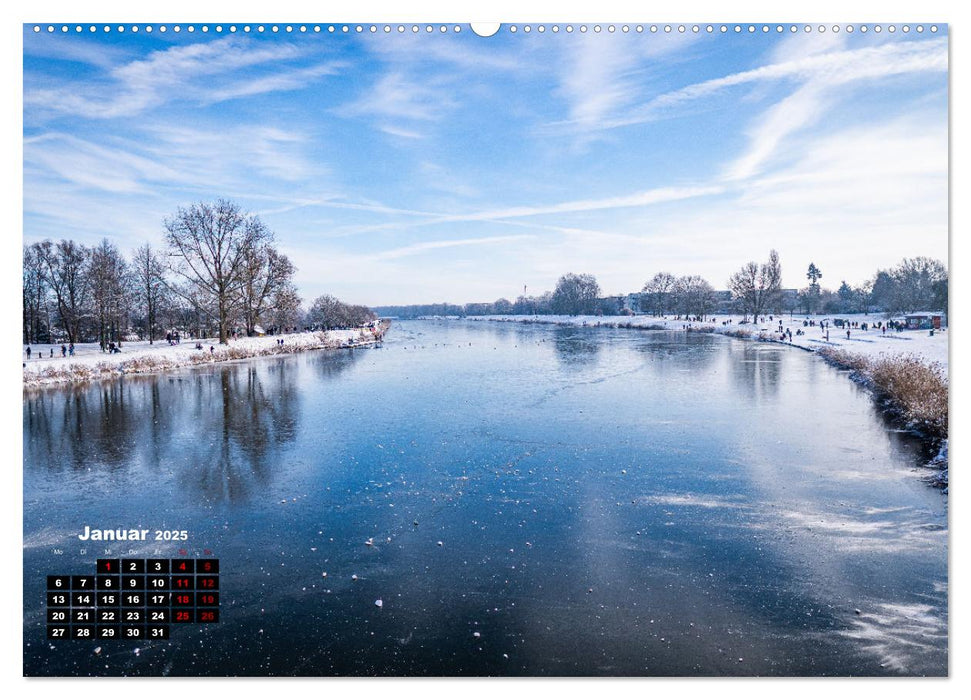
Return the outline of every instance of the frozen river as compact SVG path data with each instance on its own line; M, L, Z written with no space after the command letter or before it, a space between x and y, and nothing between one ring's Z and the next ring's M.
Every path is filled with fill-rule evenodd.
M922 483L914 469L928 458L921 444L887 423L861 388L808 352L711 335L489 323L396 322L381 349L323 351L24 394L24 619L26 675L940 675L947 673L947 497ZM102 552L76 539L84 527L188 530L186 543L131 543L114 551L142 557L210 554L220 559L221 622L209 626L174 625L167 641L50 641L45 638L45 574L89 571Z

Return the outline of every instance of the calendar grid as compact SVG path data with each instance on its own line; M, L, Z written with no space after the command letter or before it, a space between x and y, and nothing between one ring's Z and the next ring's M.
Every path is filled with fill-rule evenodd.
M102 640L164 640L170 638L171 625L219 623L219 559L97 559L95 574L47 575L47 639Z

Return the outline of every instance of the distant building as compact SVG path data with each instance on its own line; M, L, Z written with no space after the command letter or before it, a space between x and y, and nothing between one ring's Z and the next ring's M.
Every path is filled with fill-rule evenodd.
M923 314L912 314L905 317L906 326L908 330L927 330L931 329L940 330L943 318L939 315Z

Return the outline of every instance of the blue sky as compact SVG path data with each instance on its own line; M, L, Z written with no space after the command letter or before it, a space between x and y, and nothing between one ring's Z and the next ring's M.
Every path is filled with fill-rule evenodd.
M945 32L778 32L653 33L520 31L482 39L469 32L397 33L257 33L145 31L118 33L24 31L24 240L68 237L91 244L107 236L129 252L146 241L162 243L162 221L180 205L227 196L264 219L298 267L297 282L306 300L325 292L364 304L487 301L550 289L565 271L593 273L606 294L636 291L658 270L703 275L718 289L741 264L779 249L786 285L802 287L810 260L823 270L825 286L859 282L906 256L929 255L946 261L948 221L947 40Z

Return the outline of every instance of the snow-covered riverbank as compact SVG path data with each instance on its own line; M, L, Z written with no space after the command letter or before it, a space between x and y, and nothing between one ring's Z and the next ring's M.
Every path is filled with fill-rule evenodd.
M123 375L153 373L177 368L279 354L287 354L318 349L358 347L372 345L380 340L385 329L380 327L320 332L307 332L230 340L227 345L220 345L217 339L191 339L172 346L163 339L150 344L146 341L124 343L120 353L102 353L97 343L78 344L73 356L61 357L61 346L37 345L32 347L31 359L24 358L23 381L25 388L71 383L77 383Z

